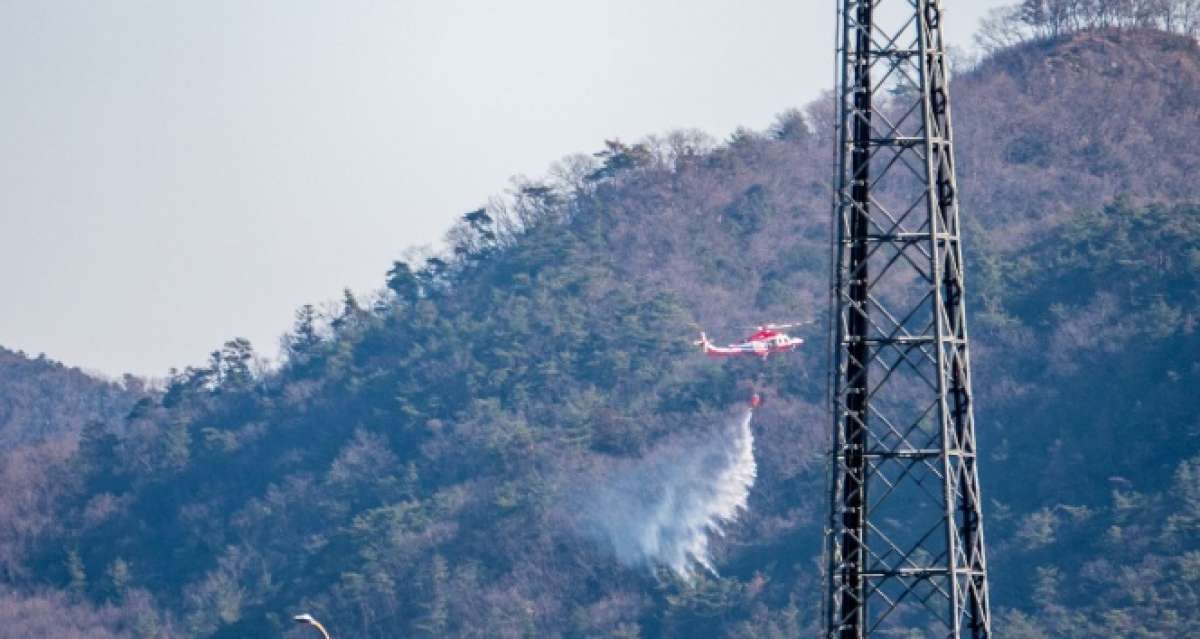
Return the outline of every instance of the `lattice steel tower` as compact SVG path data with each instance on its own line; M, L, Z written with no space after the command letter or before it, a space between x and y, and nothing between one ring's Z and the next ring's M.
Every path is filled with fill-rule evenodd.
M990 620L965 313L961 238L940 0L840 0L839 144L836 183L832 317L834 435L830 456L830 513L827 549L827 637L849 639L912 629L920 636L989 637Z

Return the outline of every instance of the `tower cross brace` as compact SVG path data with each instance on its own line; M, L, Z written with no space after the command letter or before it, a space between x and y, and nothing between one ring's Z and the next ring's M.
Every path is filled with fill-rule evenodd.
M858 639L902 628L921 629L923 636L990 637L990 617L965 312L962 250L941 0L839 0L838 159L835 186L831 322L833 358L831 397L833 416L826 554L826 638Z

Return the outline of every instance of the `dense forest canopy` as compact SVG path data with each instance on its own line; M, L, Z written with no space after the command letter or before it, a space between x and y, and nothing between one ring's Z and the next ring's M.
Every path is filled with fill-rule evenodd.
M729 336L762 319L822 319L826 302L832 104L824 101L784 114L768 132L740 131L720 144L697 132L678 132L563 160L542 180L520 180L509 195L467 215L449 232L447 252L394 262L371 300L346 293L335 311L299 308L277 371L263 371L247 341L230 339L205 364L174 372L162 392L96 383L77 412L45 413L60 397L28 379L70 379L74 373L13 354L1 398L27 415L48 414L74 437L50 441L2 434L18 445L0 458L6 489L0 497L0 621L31 636L308 636L288 620L297 611L310 611L342 636L688 636L765 637L811 635L819 625L826 364L825 327L813 325L806 351L767 362L709 362L689 349L690 326ZM1200 52L1191 37L1142 28L1065 31L1022 13L1039 37L993 54L954 79L955 113L968 252L982 481L999 637L1182 637L1199 622L1200 434L1195 388L1200 380L1200 181L1200 149L1180 142L1200 134ZM745 513L710 544L714 568L683 576L662 566L626 562L575 526L588 483L678 450L735 417L752 379L769 397L753 424L757 473ZM28 431L27 422L9 420L4 428Z
M76 368L71 368L40 355L31 357L22 352L0 348L0 447L6 448L60 438L73 440L90 421L119 422L127 413L136 400L148 392L146 381L127 374L120 382L99 379Z

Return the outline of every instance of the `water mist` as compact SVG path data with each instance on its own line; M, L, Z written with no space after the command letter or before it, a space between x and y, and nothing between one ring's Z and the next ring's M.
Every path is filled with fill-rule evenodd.
M724 526L735 520L747 506L748 494L755 481L757 468L753 453L752 412L747 411L741 418L723 425L666 441L638 459L620 461L579 490L580 520L585 533L610 548L624 565L666 566L682 578L691 578L698 565L716 574L709 551L709 534L724 535Z

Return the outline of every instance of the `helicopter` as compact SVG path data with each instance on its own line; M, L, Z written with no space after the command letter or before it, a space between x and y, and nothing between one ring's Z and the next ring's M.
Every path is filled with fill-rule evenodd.
M784 330L798 326L804 323L788 323L784 324L768 324L757 326L754 333L741 342L722 347L714 345L708 338L705 332L701 331L699 340L693 344L699 346L705 354L711 357L730 357L746 355L758 356L765 360L772 354L790 352L795 350L806 342L803 338L789 336Z

